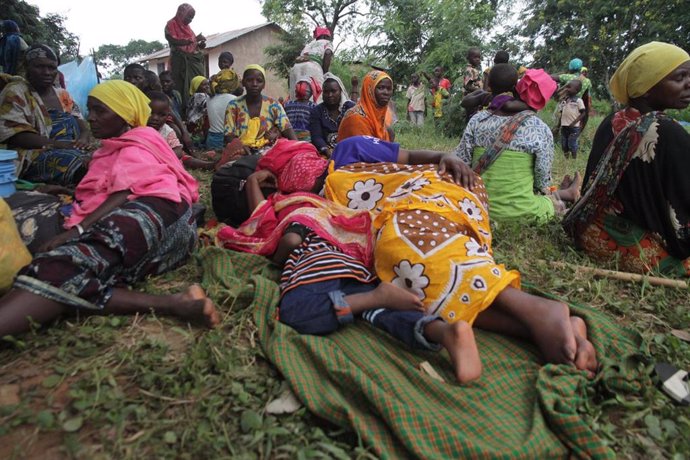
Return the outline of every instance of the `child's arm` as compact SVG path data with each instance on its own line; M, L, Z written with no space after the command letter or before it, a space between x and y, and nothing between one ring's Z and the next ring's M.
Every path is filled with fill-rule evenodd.
M478 106L483 105L491 100L491 94L485 91L481 90L477 90L464 97L461 102L461 106L466 109L473 109Z
M569 125L570 128L577 127L579 124L584 118L586 114L586 110L584 109L580 109L579 112L580 113L578 117Z
M502 111L511 113L515 113L520 112L526 110L533 110L521 100L515 99L516 100L506 102L501 108Z
M261 189L262 187L268 186L277 187L277 179L269 170L261 170L251 174L247 179L245 186L247 193L248 204L250 212L253 212L265 198Z

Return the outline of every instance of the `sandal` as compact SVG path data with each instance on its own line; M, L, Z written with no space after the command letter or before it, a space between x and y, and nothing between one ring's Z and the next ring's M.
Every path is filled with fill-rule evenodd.
M678 403L682 405L690 405L690 389L688 372L681 370L670 364L666 363L660 363L655 365L655 371L659 379L661 390Z

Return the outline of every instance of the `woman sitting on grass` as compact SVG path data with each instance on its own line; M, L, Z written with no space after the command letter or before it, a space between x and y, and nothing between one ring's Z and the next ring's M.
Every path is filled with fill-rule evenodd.
M338 130L342 119L350 108L354 107L355 103L349 99L347 92L340 78L331 73L325 73L324 78L323 91L318 104L312 111L310 121L310 129L311 141L316 147L321 155L329 158L337 143Z
M488 110L478 112L470 120L455 153L466 163L474 165L473 169L483 178L489 197L491 218L498 221L507 221L525 219L533 219L543 222L567 211L564 203L577 200L579 187L579 173L572 181L567 176L560 189L551 194L551 170L554 152L553 136L549 128L534 112L543 108L557 86L542 70L529 70L518 84L516 68L509 64L497 64L491 70L489 79L494 97ZM506 107L514 101L514 90L520 95L520 99L532 109L515 113Z
M606 118L596 132L586 172L582 198L565 217L564 226L575 239L577 245L593 257L602 261L616 259L623 270L638 272L647 272L654 269L680 276L690 276L690 182L687 175L690 170L690 133L664 113L664 109L685 109L690 103L690 56L682 49L668 43L652 42L635 49L621 64L610 81L611 91L616 100L628 107Z
M32 322L47 324L62 315L76 310L105 314L132 314L149 312L200 321L211 327L220 321L212 302L196 284L181 294L158 296L138 292L126 288L150 275L156 275L175 268L186 260L196 241L196 229L191 210L192 204L198 200L198 184L184 169L172 150L155 130L145 126L150 112L148 98L130 83L114 80L97 85L88 97L89 121L93 134L102 140L102 147L95 152L87 174L77 187L72 215L64 222L67 230L46 243L30 264L21 270L10 292L0 299L0 337L29 331Z
M0 94L0 147L17 150L19 154L19 174L22 179L73 187L85 175L88 155L85 151L92 143L92 137L78 107L66 90L53 86L57 73L57 57L50 47L38 44L31 47L26 53L26 80L20 78L14 79L7 84Z
M265 70L260 65L248 65L243 74L242 84L246 90L245 94L230 102L227 107L225 122L225 139L226 145L218 167L243 155L262 154L267 150L277 137L281 136L296 141L296 137L282 105L273 99L262 94L265 84Z
M392 129L387 128L386 121L388 110L388 105L393 93L393 83L391 77L383 71L376 70L368 72L363 80L361 97L355 106L346 113L341 122L338 131L338 142L353 136L370 136L390 142L394 137Z

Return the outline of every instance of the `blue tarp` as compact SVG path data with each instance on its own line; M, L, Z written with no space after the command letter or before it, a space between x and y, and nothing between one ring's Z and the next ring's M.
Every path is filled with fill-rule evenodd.
M75 60L59 66L59 70L63 73L67 90L79 106L85 117L87 113L86 107L87 99L89 93L94 86L98 84L96 69L92 56L86 56L79 65Z

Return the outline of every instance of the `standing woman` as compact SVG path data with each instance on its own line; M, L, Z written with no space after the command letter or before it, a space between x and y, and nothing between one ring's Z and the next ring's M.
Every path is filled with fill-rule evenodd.
M632 51L617 69L610 81L611 92L616 100L627 107L604 119L596 132L586 171L582 197L565 217L564 226L573 237L577 245L595 259L603 261L617 260L621 270L640 272L657 270L678 276L690 276L690 182L687 175L690 170L690 134L679 124L665 114L664 109L683 109L690 105L690 55L682 49L668 43L651 42Z
M355 103L348 98L347 92L341 79L335 75L329 72L324 75L324 79L323 92L318 102L320 102L312 111L310 121L310 125L311 141L321 154L329 158L337 143L337 136L340 123L345 114L350 108L354 107Z
M178 6L176 16L167 22L165 29L165 36L170 46L171 52L171 63L172 77L175 83L175 88L183 97L183 107L186 106L187 94L192 79L196 76L205 74L204 58L200 50L206 46L206 38L201 34L195 35L189 25L195 16L195 10L191 5L184 3Z
M309 81L312 88L312 101L316 102L321 94L324 80L324 74L329 71L330 66L333 55L332 36L331 31L326 27L316 27L313 33L314 39L305 46L290 72L289 80L290 98L295 100L295 88L297 83L301 80L305 79Z
M54 86L57 73L57 57L50 47L38 44L30 47L25 56L26 64L26 80L19 78L8 83L0 94L0 148L9 148L17 151L19 155L19 177L31 181L67 186L75 186L86 172L87 154L82 150L89 147L93 140L77 105L66 90Z
M346 113L341 122L338 132L338 142L353 136L371 136L386 141L394 141L394 132L386 126L386 117L388 110L388 104L393 94L393 83L391 77L383 71L375 70L367 73L363 80L361 97L358 103Z
M29 331L32 321L45 325L62 315L79 311L107 314L133 314L154 311L158 314L173 315L202 322L211 327L218 323L218 315L213 304L200 287L194 285L181 294L158 296L142 293L127 287L151 275L157 275L174 268L186 260L196 241L196 226L191 212L192 204L199 199L197 182L185 170L173 151L155 129L146 126L150 114L149 99L129 82L113 80L97 85L88 97L89 121L95 137L102 139L102 146L94 154L87 174L76 188L74 210L64 223L65 230L44 244L30 264L21 270L13 285L13 289L0 299L0 337Z

